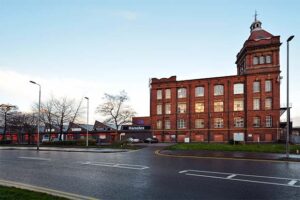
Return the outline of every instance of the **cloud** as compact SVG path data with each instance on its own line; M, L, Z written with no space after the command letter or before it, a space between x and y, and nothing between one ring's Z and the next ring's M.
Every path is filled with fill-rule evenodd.
M90 112L91 124L97 117L99 121L100 116L93 116L95 110L97 106L101 103L105 85L99 82L91 81L80 80L73 78L63 78L65 79L43 77L39 76L33 76L26 74L21 74L15 71L7 70L0 70L0 103L9 103L18 106L20 111L26 112L30 112L33 104L38 101L38 87L28 82L32 80L40 84L42 89L42 96L41 100L45 101L51 97L51 95L59 98L65 96L71 99L75 99L78 103L84 96L88 96L90 99ZM84 108L87 103L83 102Z
M122 18L129 21L133 21L137 19L137 13L132 11L120 11L115 13L114 12L115 16L123 17Z

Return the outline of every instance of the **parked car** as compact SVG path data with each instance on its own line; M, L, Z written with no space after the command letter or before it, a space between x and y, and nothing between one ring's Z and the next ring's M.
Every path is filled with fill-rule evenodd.
M140 141L140 139L131 137L129 137L129 139L128 137L126 141L132 143L139 143Z
M144 143L158 143L158 139L156 138L146 138L144 141Z
M53 137L52 142L55 142L60 141L59 138L54 138Z
M43 135L42 142L49 142L49 135Z

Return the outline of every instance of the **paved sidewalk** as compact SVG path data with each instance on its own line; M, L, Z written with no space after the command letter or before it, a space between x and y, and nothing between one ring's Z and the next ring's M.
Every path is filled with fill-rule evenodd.
M42 151L54 151L71 152L85 152L102 153L110 153L127 152L132 150L123 149L119 149L103 148L72 148L54 147L40 147L39 150ZM37 150L37 148L35 147L0 147L0 150Z
M260 160L264 160L285 161L293 161L300 162L300 154L290 154L289 159L286 158L286 154L270 153L262 153L242 152L225 152L217 151L197 150L160 150L157 154L172 156L200 157L203 158L207 157L208 158L226 158L239 159Z

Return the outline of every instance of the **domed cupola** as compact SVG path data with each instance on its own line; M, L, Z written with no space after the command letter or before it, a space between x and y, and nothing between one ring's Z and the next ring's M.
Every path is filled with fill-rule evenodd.
M255 11L255 19L253 23L251 24L250 28L250 32L257 31L257 30L261 30L262 29L261 26L262 23L258 20L257 19L257 14Z

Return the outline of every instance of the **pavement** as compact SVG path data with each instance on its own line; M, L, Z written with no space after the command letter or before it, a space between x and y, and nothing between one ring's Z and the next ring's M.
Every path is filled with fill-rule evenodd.
M156 155L175 157L205 158L228 159L262 160L283 161L289 161L300 162L300 154L290 154L288 159L285 154L273 153L266 153L244 152L232 152L220 151L198 150L166 150L162 149L155 151ZM116 153L134 151L134 150L123 149L101 148L72 148L58 147L40 147L40 151L52 151L73 152L77 152L100 153ZM0 148L0 150L36 150L36 147L30 147L4 146ZM146 144L143 146L149 146L161 148L164 147L169 146L169 144L161 143L156 144Z
M115 153L133 151L131 150L125 149L121 149L103 148L74 148L56 147L40 147L39 150L42 151L53 151L72 152L80 152L99 153ZM6 146L2 146L4 147L0 147L0 150L35 150L38 148L34 147L23 147L11 146L13 147Z
M288 159L285 154L273 153L265 153L243 152L231 152L219 151L197 150L159 150L155 152L157 155L179 157L201 158L207 158L226 159L230 159L251 160L259 160L280 161L287 161L300 162L300 154L290 154Z

